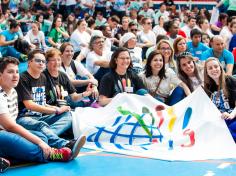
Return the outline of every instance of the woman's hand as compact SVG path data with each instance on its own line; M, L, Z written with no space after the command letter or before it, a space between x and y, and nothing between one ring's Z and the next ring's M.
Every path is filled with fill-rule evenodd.
M228 114L230 113L224 112L223 112L221 116L221 118L227 120L231 120L235 118L234 114L232 113Z
M99 93L97 87L98 86L93 85L92 96L94 99L97 99L99 95Z

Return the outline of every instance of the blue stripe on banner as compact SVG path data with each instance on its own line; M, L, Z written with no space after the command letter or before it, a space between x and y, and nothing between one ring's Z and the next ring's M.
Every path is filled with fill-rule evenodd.
M112 127L118 124L120 121L122 117L123 116L118 116L115 121L113 125L112 126Z
M128 115L125 121L126 122L128 122L133 116L132 115Z
M148 150L148 149L144 147L140 147L143 148L141 149Z
M129 140L129 144L132 145L133 141L133 138L135 137L133 137L137 127L140 127L140 125L138 121L133 125L133 127L131 131Z
M87 137L87 141L89 142L93 142L93 140L94 142L93 137L98 133L96 132Z
M119 125L114 132L111 133L113 133L110 139L111 144L112 143L115 143L115 137L119 136L118 135L118 132L122 129L123 125L127 124L126 123L122 123L124 124Z
M118 149L123 150L127 150L129 149L125 149L121 144L114 144Z

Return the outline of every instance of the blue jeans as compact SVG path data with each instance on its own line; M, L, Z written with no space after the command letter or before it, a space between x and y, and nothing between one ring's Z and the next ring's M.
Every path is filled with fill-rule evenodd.
M175 104L180 101L186 97L185 93L182 87L177 86L172 93L168 99L168 103L166 103L170 106L174 105Z
M20 55L21 53L16 50L13 46L5 46L1 48L3 49L2 50L1 53L2 51L2 56L7 57L5 56L10 56L14 57L18 59L20 59Z
M111 69L107 68L100 67L97 72L93 75L95 79L97 79L100 84L100 82L101 80L104 75L110 71L110 70Z
M235 142L236 142L236 119L231 119L233 120L225 120L225 121L232 136Z
M5 131L6 130L1 130L0 133L0 157L6 158L11 160L11 162L16 163L21 161L40 162L47 162L47 161L44 157L44 155L42 150L38 145L34 144L21 136L17 134ZM44 138L44 142L46 139L46 137L38 132L31 132L35 134L36 134L42 138Z
M59 115L50 115L40 117L36 116L30 117L21 117L17 119L17 123L29 130L38 131L44 134L47 138L49 146L57 148L60 148L64 146L68 143L68 141L58 136L59 135L66 131L67 129L71 128L72 123L71 113L69 112L64 113Z

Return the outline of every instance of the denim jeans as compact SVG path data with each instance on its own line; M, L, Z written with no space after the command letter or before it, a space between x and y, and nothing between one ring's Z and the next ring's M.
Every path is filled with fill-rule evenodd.
M16 163L21 161L40 162L47 162L47 161L44 157L43 151L42 150L38 145L34 144L21 136L17 134L5 131L6 130L1 130L0 133L0 157L1 157L12 160L11 161L11 162ZM42 138L44 138L44 142L46 139L46 137L38 132L31 132Z
M17 123L29 130L38 131L44 134L47 138L49 146L57 148L60 148L64 146L68 143L68 141L64 139L59 137L58 135L62 134L64 132L72 126L71 113L69 112L64 113L59 115L49 115L40 117L36 116L30 117L21 117L17 119Z
M20 58L20 54L22 54L16 50L13 46L5 46L1 48L3 49L2 50L1 53L2 51L2 56L7 57L5 56L10 56L14 57L18 59Z
M166 103L170 106L171 106L177 103L186 97L184 90L182 87L177 86L173 91L169 98L168 99L168 103Z
M231 119L233 120L225 120L225 121L232 136L235 142L236 142L236 119Z

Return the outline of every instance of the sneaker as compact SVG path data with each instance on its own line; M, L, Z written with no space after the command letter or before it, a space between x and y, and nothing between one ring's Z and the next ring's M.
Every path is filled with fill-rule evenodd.
M81 148L82 148L86 141L86 136L80 136L82 137L75 139L77 140L72 140L64 146L67 147L71 149L72 153L70 160L73 160L79 153Z
M0 157L0 173L2 173L6 171L10 166L10 162L9 161L5 159Z
M49 160L54 161L69 161L71 157L72 153L71 149L66 147L62 147L64 148L58 149L52 148L52 152L50 153Z

